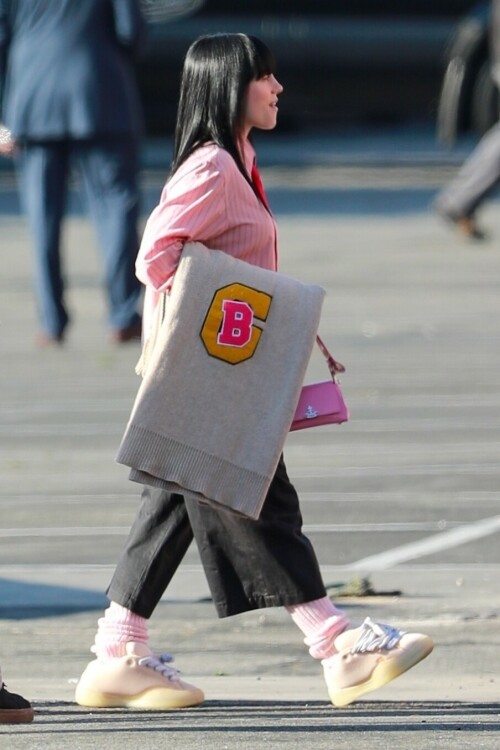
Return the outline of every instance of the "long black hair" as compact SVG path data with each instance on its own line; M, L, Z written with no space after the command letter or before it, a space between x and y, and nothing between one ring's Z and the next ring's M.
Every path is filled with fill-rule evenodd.
M243 175L248 179L238 147L238 141L243 124L245 101L245 93L249 83L275 71L274 57L268 48L259 38L240 33L229 34L221 33L201 36L188 49L183 66L174 142L174 154L171 170L172 175L195 149L207 142L214 142L232 155Z

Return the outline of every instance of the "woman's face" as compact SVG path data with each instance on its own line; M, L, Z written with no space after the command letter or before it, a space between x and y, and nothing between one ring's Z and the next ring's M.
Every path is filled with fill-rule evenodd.
M272 129L276 126L278 109L277 105L278 97L282 92L283 88L273 74L268 74L257 80L251 81L247 88L243 128L244 134L246 137L252 128L256 128L264 130Z

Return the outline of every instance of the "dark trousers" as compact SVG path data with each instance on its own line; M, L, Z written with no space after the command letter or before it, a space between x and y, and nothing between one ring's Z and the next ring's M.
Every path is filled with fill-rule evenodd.
M281 458L258 520L251 520L222 508L218 508L151 487L144 488L141 504L107 593L110 599L146 618L150 617L194 537L197 544L205 573L218 615L222 617L257 608L298 604L321 598L326 595L316 556L310 542L302 531L302 519L297 494L288 477L284 463Z
M139 192L138 183L139 156L136 139L128 136L87 140L28 141L24 144L18 162L23 203L33 235L36 270L36 294L41 327L49 336L60 336L70 320L64 297L64 275L60 249L61 225L66 205L71 166L75 163L81 176L92 217L96 226L104 263L104 279L109 311L109 325L115 329L125 328L139 321L137 310L141 290L141 286L135 275L135 260L138 249Z

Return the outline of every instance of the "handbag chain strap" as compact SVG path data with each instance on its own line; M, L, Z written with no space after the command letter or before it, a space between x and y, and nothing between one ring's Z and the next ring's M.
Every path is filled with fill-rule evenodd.
M345 372L345 368L344 365L334 359L328 350L321 337L317 334L316 340L319 347L326 360L331 374L333 379L335 380L337 374Z

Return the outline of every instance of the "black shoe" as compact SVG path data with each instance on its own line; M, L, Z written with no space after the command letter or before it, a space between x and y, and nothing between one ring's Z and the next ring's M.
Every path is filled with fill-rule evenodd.
M34 712L32 706L26 699L19 695L14 693L10 693L6 688L5 683L0 690L0 723L28 723L32 721L34 716Z
M116 329L111 332L111 342L117 344L122 344L132 342L140 342L142 334L142 321L140 320L135 323L127 327L120 329Z
M49 334L41 330L35 337L35 346L41 349L61 347L64 342L64 333L62 332L56 335Z
M478 227L476 222L473 217L461 217L454 220L454 223L460 235L469 240L477 240L482 241L488 238L487 237L486 233Z
M470 240L483 241L487 239L487 234L478 227L475 217L472 215L459 216L449 212L438 204L435 204L435 207L440 216L446 221L454 225L460 235L464 238Z

